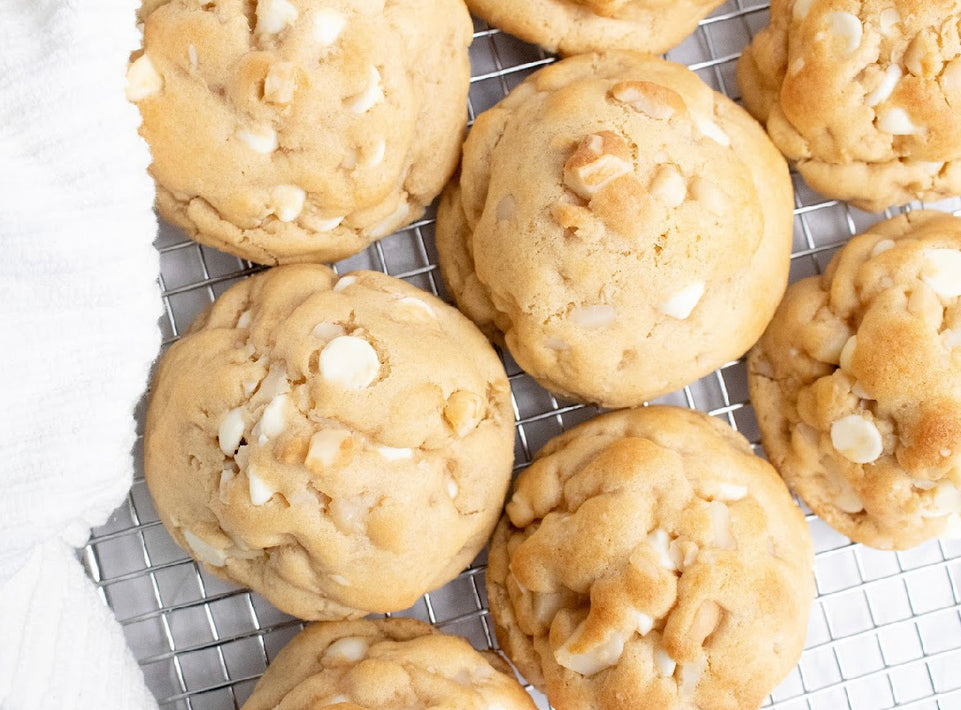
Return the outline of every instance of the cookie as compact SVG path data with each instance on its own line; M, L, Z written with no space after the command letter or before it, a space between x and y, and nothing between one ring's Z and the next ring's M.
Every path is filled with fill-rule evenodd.
M679 388L743 354L762 333L786 287L792 236L792 187L785 162L753 118L684 67L632 51L572 57L536 72L493 108L478 117L465 144L460 174L446 189L438 212L437 243L443 275L460 308L493 338L506 344L519 365L548 389L569 398L615 407L634 405Z
M514 435L509 385L502 364L482 334L452 307L404 282L377 272L357 272L340 278L322 265L287 265L257 275L230 288L164 356L155 373L146 420L145 477L160 517L178 544L215 574L258 591L282 611L307 619L345 618L403 609L457 575L483 547L500 514L512 471Z
M577 54L614 49L625 49L660 54L679 44L696 29L699 21L725 0L680 0L669 2L662 0L529 0L520 3L509 0L467 0L468 7L478 17L527 41L541 45L549 51L565 54Z
M369 243L415 221L442 188L455 167L467 118L466 101L470 75L467 48L472 38L472 24L462 0L220 0L211 3L198 0L148 0L142 9L144 46L128 70L128 97L138 104L143 118L141 133L151 147L159 214L200 242L262 264L336 260L364 250Z
M745 106L766 125L772 140L795 165L808 184L823 195L848 201L862 209L875 212L913 200L936 200L961 193L961 35L961 1L920 2L916 0L867 0L859 4L835 0L773 0L769 24L743 53L736 71Z
M878 224L849 242L832 260L823 275L793 283L766 333L749 356L749 387L768 456L787 482L819 517L851 539L882 549L905 549L935 536L961 532L961 219L934 211L915 211Z
M748 441L721 422L702 413L671 407L650 407L605 414L550 441L520 477L490 546L487 588L498 641L516 668L560 710L612 710L622 708L741 710L756 708L798 660L804 644L807 620L814 593L812 544L805 520L772 466L753 454Z
M456 708L460 710L536 710L533 701L513 676L506 662L495 654L477 652L464 639L443 634L427 624L413 619L394 618L372 621L319 622L309 625L292 640L269 666L241 710L311 710L328 707L350 710L426 710L430 708Z

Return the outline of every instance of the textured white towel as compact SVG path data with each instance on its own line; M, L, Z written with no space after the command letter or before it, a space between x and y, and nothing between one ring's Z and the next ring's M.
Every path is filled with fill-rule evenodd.
M145 386L149 364L159 348L157 283L156 222L151 210L153 187L145 171L150 155L135 131L140 117L123 96L128 53L139 44L134 15L138 0L0 0L0 377L0 637L0 708L148 708L156 705L143 686L142 676L125 648L122 633L84 576L72 550L121 502L132 481L133 407Z

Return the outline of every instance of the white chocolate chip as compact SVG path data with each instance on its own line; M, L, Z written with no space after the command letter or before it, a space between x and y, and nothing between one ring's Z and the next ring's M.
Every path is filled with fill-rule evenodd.
M804 68L806 64L805 58L803 56L799 56L792 60L789 66L788 71L789 76L796 76L801 73Z
M636 627L638 634L643 637L647 635L653 628L655 622L654 618L640 611L635 611Z
M864 464L874 462L883 452L883 442L880 432L874 423L860 415L852 414L833 423L831 429L831 438L833 447L843 456L853 463Z
M356 277L351 275L345 275L347 276L340 277L336 283L333 287L333 291L340 292L344 290L356 282Z
M250 310L244 310L240 315L237 322L236 327L240 329L245 329L249 327L251 323L252 319L252 315Z
M921 514L927 517L932 517L951 514L961 514L961 491L949 481L945 480L938 481L933 496L933 505L930 514L926 511Z
M735 502L741 500L747 496L748 490L746 486L723 482L718 485L713 497L716 500L727 502Z
M328 343L332 339L342 336L346 334L344 327L339 324L327 322L320 322L311 330L311 336Z
M949 248L929 248L922 251L925 263L921 276L922 280L940 296L946 298L953 298L961 296L961 250Z
M332 643L326 650L323 655L323 661L326 663L355 663L366 657L369 649L369 641L361 637L344 637Z
M377 378L380 368L380 364L376 351L365 339L354 336L340 336L329 342L320 353L320 373L323 378L346 389L355 390L365 388Z
M309 468L322 470L333 466L344 448L344 443L351 439L351 435L349 431L342 429L324 429L312 434L305 463Z
M737 548L737 544L731 534L730 525L730 512L727 506L723 502L713 501L708 504L709 514L711 519L713 542L718 548L731 550Z
M658 674L662 677L670 677L674 674L677 664L663 648L659 646L655 650L653 656L655 668Z
M249 495L252 504L256 506L263 506L277 491L266 482L258 473L254 465L250 465L247 469Z
M285 410L286 403L288 398L286 394L282 394L272 398L270 402L264 410L261 418L252 431L253 435L259 437L259 445L264 445L269 439L273 438L283 432L286 427Z
M232 457L235 453L243 437L245 424L243 417L243 409L238 407L229 411L221 420L218 432L218 441L221 451L226 455Z
M956 348L961 348L961 330L947 329L941 333L941 341L946 350L952 350Z
M941 87L945 91L950 91L955 92L961 90L961 58L956 58L947 63L943 69L940 78Z
M852 359L857 345L857 336L853 335L847 339L841 351L839 358L839 364L840 368L850 372Z
M684 320L688 318L703 296L705 289L705 284L702 282L695 282L681 289L673 294L659 306L659 311L668 316L680 320Z
M841 480L840 483L842 490L834 499L834 503L837 508L846 513L853 514L857 514L864 510L864 505L862 497L859 494L846 480Z
M599 155L590 163L569 168L564 171L564 184L578 195L585 199L589 199L618 177L632 173L634 169L633 164L615 155L605 153Z
M576 308L569 314L568 319L574 324L580 327L593 330L606 327L615 322L616 318L616 312L614 308L608 305L597 305L593 306L583 306Z
M261 384L258 394L267 397L272 398L278 395L290 392L290 383L284 366L270 366L268 373Z
M378 239L391 233L396 229L405 224L410 213L410 209L409 205L406 201L402 201L392 213L382 220L369 228L367 232L371 238Z
M680 664L679 671L679 693L683 696L689 696L693 694L702 676L706 666L707 660L706 655L700 660L692 663Z
M184 536L186 541L194 555L198 560L214 567L221 567L225 565L227 557L225 551L217 548L204 541L189 530L184 530Z
M879 85L870 93L865 98L865 102L867 106L872 107L876 106L889 98L902 76L902 70L896 63L888 66Z
M334 696L326 701L324 706L329 706L349 702L349 698L343 694L339 694Z
M331 580L337 584L341 586L350 586L349 580L342 576L343 575L335 574L331 576Z
M436 319L436 314L432 306L420 298L409 296L404 296L397 300L397 308L403 311L404 315L412 320L417 321L431 320Z
M350 106L351 111L356 114L364 114L379 102L385 98L381 84L381 76L376 67L370 66L368 72L368 83L365 89L359 94L355 96Z
M562 339L553 336L545 339L544 343L544 347L551 350L560 352L570 350L570 345Z
M670 544L668 548L670 557L674 565L678 571L682 571L693 564L696 561L699 550L697 544L692 541L675 539Z
M486 412L485 400L479 395L467 390L457 390L448 397L443 413L444 418L458 437L462 438L474 430L483 419Z
M162 89L164 84L162 76L157 72L148 56L144 54L130 65L126 74L127 83L126 92L127 99L132 102L138 102L151 95L157 93Z
M287 185L280 185L273 188L270 201L270 212L275 215L282 222L288 223L294 221L302 212L306 197L305 191L297 186Z
M894 26L901 22L901 18L896 8L887 8L882 10L879 17L880 30L883 36L888 36L894 28Z
M856 381L852 387L852 394L853 394L860 399L867 400L873 400L874 398L866 389L860 381Z
M196 48L194 44L188 44L188 59L192 67L195 68L198 66L198 56Z
M293 99L297 86L297 79L298 69L296 65L290 62L277 62L270 67L264 80L263 97L265 102L282 105L290 104Z
M459 492L459 487L457 483L451 478L446 478L446 484L447 492L452 501L456 498Z
M842 11L830 12L828 16L833 33L842 39L845 43L844 51L851 53L857 50L861 43L863 35L863 26L859 18L851 13Z
M237 129L236 136L250 148L257 153L266 155L270 154L277 150L278 146L278 134L271 126L264 126L250 129Z
M700 203L703 208L712 213L718 215L723 214L726 210L728 201L723 191L713 182L697 175L691 182L690 186L691 196Z
M409 448L398 448L386 446L376 446L375 450L380 456L389 461L393 461L410 460L413 456L413 451Z
M731 144L729 136L713 121L709 119L697 119L697 127L702 134L723 146L727 147Z
M335 10L327 8L317 8L313 14L313 22L312 35L315 42L322 47L328 47L336 42L347 23L347 19L344 14Z
M228 488L230 484L236 477L236 472L231 468L224 468L221 473L218 489L218 497L221 503L228 504L229 502L229 493Z
M657 556L659 565L664 568L671 571L677 571L678 567L676 561L670 553L669 545L671 541L669 534L661 528L658 528L647 535L647 542Z
M912 486L919 490L931 490L937 486L937 482L925 479L916 479L912 481Z
M384 159L386 151L386 141L381 139L375 143L370 153L365 159L364 166L370 168L380 165Z
M644 91L634 82L626 82L616 85L611 92L611 96L620 102L628 105L638 112L656 120L668 120L674 115L675 111L674 107L656 99Z
M913 135L919 133L920 129L913 123L905 110L899 107L890 107L881 112L878 117L877 124L879 130L894 135Z
M324 233L329 232L337 228L344 221L344 216L336 216L329 218L322 218L313 220L311 226L318 232Z
M649 190L653 196L669 208L677 207L685 201L687 193L687 182L675 167L668 165L660 167L651 182Z
M295 23L299 15L297 9L287 0L258 0L256 10L257 21L255 30L256 34L276 34Z
M576 644L583 632L584 624L582 623L561 647L554 650L554 658L558 664L581 675L590 676L616 664L623 653L624 639L612 629L602 643L583 653L575 654L570 651L571 646Z
M871 252L870 256L873 258L889 250L895 246L894 240L888 239L882 239L876 243Z
M795 21L801 21L806 18L815 0L796 0L793 9L792 16Z

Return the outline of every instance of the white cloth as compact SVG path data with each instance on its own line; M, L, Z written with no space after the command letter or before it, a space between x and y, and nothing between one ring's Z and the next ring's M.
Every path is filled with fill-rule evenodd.
M138 0L0 0L0 404L0 706L5 710L56 708L148 708L157 706L144 687L142 675L125 646L122 631L79 566L74 551L122 500L131 485L135 404L146 385L149 365L159 348L158 256L152 245L157 226L151 208L154 189L146 172L150 154L136 132L140 115L125 99L125 71L130 51L140 43L134 19Z

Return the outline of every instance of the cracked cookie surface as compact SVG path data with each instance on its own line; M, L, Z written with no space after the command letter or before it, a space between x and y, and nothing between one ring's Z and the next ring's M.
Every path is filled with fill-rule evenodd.
M771 465L753 454L747 441L725 424L702 413L671 407L650 407L605 414L550 441L520 476L491 543L486 584L499 644L521 673L560 710L639 708L734 710L757 707L800 658L814 592L812 543L805 520Z
M370 242L414 221L437 195L455 167L467 117L465 109L469 80L468 46L472 37L472 24L462 0L326 0L322 3L305 0L146 1L142 10L145 43L128 70L128 97L137 103L143 117L141 132L151 148L159 214L201 242L262 264L333 261L363 250Z
M284 611L306 619L345 618L408 608L422 593L437 588L457 575L483 547L500 513L511 474L514 435L509 386L502 364L482 334L454 308L404 282L377 272L357 272L339 278L321 265L288 265L256 275L230 288L162 358L154 378L145 431L145 476L162 520L177 542L216 574L256 590Z
M242 710L315 710L332 706L340 710L423 710L445 708L461 710L536 710L533 701L516 680L507 663L496 654L476 652L464 639L443 634L427 624L413 619L394 618L374 621L320 622L309 625L290 642L270 665Z
M613 49L625 49L660 54L679 44L696 29L700 20L725 0L526 0L520 3L510 0L467 0L468 7L479 17L527 41L538 44L553 52L576 54Z
M574 399L615 407L635 405L683 386L744 353L762 333L786 287L792 236L792 190L786 163L751 116L681 66L631 51L572 57L538 71L477 119L466 141L460 173L445 190L438 213L437 244L443 275L460 308L494 339L505 342L519 365L549 390Z
M961 219L934 211L915 211L878 224L850 241L832 260L823 275L792 284L765 335L749 355L749 385L766 452L783 477L815 513L840 532L857 541L883 549L905 549L937 535L961 533Z
M738 80L746 107L765 124L772 139L814 189L828 197L844 199L865 210L879 212L890 206L920 199L930 201L961 194L961 1L926 2L922 0L773 0L769 27L759 32L738 63Z

